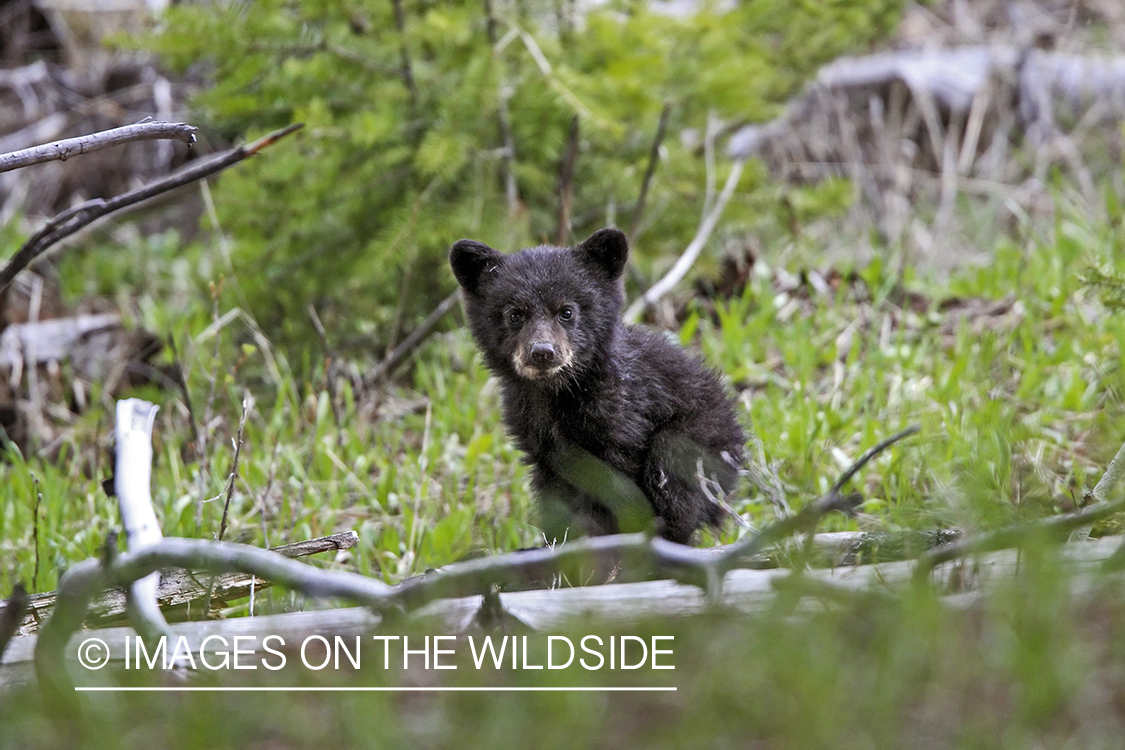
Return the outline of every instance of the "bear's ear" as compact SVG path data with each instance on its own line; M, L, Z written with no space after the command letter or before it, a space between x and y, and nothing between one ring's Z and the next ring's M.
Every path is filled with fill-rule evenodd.
M487 245L471 240L464 239L455 243L450 250L449 257L453 272L461 287L469 293L474 293L478 288L482 274L490 269L501 265L503 258L502 254Z
M628 255L628 243L624 233L615 228L605 228L596 232L574 248L574 252L581 263L600 272L609 280L615 280L622 275Z

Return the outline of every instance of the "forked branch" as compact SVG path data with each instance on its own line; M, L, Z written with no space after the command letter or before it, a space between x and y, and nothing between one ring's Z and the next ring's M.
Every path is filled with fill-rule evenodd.
M107 200L97 199L86 202L67 210L53 218L24 244L0 271L0 293L8 286L17 274L54 244L88 226L98 219L125 208L213 175L255 154L300 128L302 124L294 124L269 134L248 145L244 145L189 166L173 174L142 187Z

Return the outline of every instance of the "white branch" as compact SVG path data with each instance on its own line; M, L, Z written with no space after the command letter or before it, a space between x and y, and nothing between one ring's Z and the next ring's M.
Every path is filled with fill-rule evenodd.
M681 281L698 257L713 231L740 178L744 164L744 159L737 159L733 163L725 185L710 211L706 214L697 231L696 235L672 268L639 299L633 302L624 314L625 322L636 322L644 310L649 307Z
M150 490L152 457L151 437L157 406L139 399L125 399L117 402L116 413L115 440L116 444L115 489L130 551L135 553L159 544L164 537L152 506ZM160 579L160 572L154 572L132 583L128 590L127 609L137 631L143 635L156 637L167 632L167 624L157 604L157 591Z
M193 144L197 128L182 123L146 122L121 127L74 138L62 140L0 155L0 173L53 160L65 160L71 157L131 142L143 140L174 139Z

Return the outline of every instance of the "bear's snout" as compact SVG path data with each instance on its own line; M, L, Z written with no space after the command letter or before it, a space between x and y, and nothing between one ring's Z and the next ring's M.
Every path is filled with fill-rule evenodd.
M528 380L541 381L551 381L571 364L574 352L565 332L557 326L547 321L533 319L521 332L518 343L512 357L512 364L517 375Z
M535 366L543 368L550 367L554 364L556 356L555 348L553 344L547 341L535 342L531 347L530 354L532 362Z

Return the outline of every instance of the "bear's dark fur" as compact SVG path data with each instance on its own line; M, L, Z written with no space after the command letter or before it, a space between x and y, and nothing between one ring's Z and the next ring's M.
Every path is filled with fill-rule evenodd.
M701 490L701 473L728 491L734 486L745 440L732 403L716 375L661 334L620 322L624 293L621 279L628 253L626 237L616 229L602 229L572 249L545 245L506 255L478 242L463 239L452 246L449 262L462 289L469 325L486 363L502 385L505 424L533 465L533 485L547 542L584 533L599 535L642 528L656 516L656 529L667 539L685 544L701 525L720 525L724 511Z

